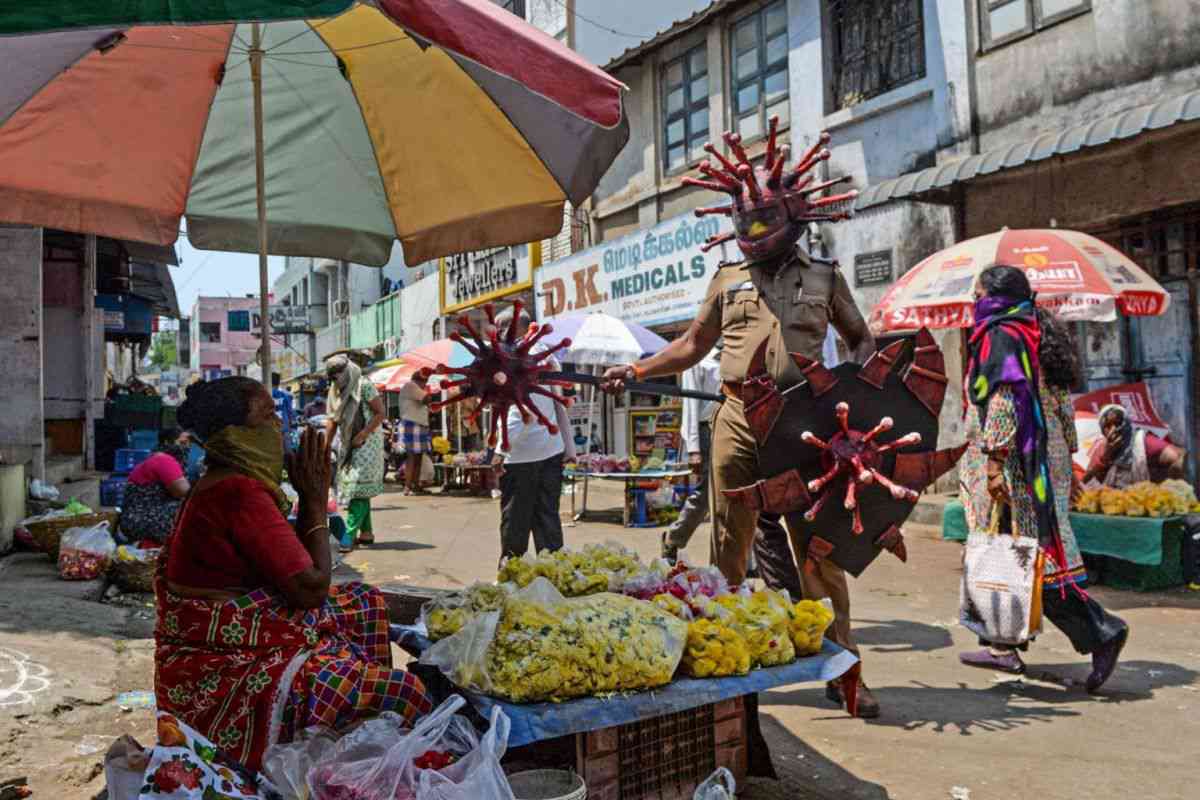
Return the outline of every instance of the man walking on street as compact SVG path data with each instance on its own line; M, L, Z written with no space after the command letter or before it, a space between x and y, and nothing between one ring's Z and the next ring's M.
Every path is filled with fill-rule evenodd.
M625 382L682 372L697 364L721 337L724 342L720 363L725 400L712 422L712 488L714 515L713 561L732 584L745 580L758 516L754 510L725 496L722 490L746 487L764 477L758 469L758 444L747 421L741 391L761 346L765 370L783 392L805 380L791 353L820 362L828 327L832 325L861 363L874 351L873 339L837 266L815 261L797 245L808 221L829 213L815 210L804 193L803 173L825 157L815 150L803 159L800 170L788 170L787 178L769 154L764 166L752 166L735 136L725 137L740 164L732 171L721 172L721 183L697 182L700 186L733 194L733 204L725 209L732 217L737 243L747 260L722 265L714 277L698 314L685 333L656 354L631 365L611 368L605 374L604 388L611 393L623 391ZM831 598L836 616L828 636L844 648L857 653L850 631L849 593L844 571L826 558L814 572L801 574L806 599ZM879 703L861 680L857 688L859 716L878 716ZM801 513L789 513L785 519L796 553L808 527ZM766 152L773 153L775 120ZM823 201L825 209L842 197ZM841 697L831 685L831 696Z
M425 375L418 370L409 382L404 385L399 393L401 409L401 442L406 453L405 472L405 495L414 495L422 492L420 479L423 455L432 451L429 423L429 411L424 401L427 383Z
M662 557L674 564L679 551L686 547L696 529L709 515L709 465L711 442L711 421L719 402L685 398L682 405L681 433L689 465L698 478L695 491L688 496L678 517L662 535ZM720 394L720 341L712 353L683 373L681 381L683 389L715 394Z
M546 418L554 420L558 429L554 434L536 420L524 421L517 406L510 407L505 422L509 446L507 451L497 452L493 461L501 471L499 483L501 494L501 558L522 556L527 552L531 534L536 552L560 550L563 545L563 533L559 511L562 488L563 460L575 460L575 445L564 406L547 397L533 394L531 400ZM516 338L522 337L529 328L531 319L522 309L517 315ZM512 308L497 315L495 330L506 331L513 317ZM560 370L558 363L552 356L549 361L552 370ZM490 335L490 325L484 336ZM534 352L544 348L535 346Z

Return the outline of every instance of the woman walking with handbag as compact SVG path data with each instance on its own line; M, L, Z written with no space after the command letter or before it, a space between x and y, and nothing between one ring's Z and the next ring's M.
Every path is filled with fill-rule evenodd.
M1035 309L1034 294L1023 270L998 264L982 271L976 290L975 323L970 339L967 384L966 436L970 444L960 466L960 489L970 531L988 529L995 506L1001 510L1002 529L1036 538L1044 566L1041 593L1044 613L1070 640L1077 652L1092 655L1092 671L1086 682L1087 691L1094 692L1111 676L1128 635L1128 625L1102 608L1084 589L1087 574L1069 522L1068 507L1073 485L1071 454L1078 447L1068 390L1076 381L1078 367L1069 332L1046 312ZM961 663L1020 675L1026 668L1016 650L1027 647L981 641L984 649L960 654Z

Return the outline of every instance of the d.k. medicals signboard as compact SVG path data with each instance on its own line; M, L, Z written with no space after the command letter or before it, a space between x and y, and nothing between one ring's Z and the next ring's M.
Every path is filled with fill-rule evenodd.
M541 267L534 272L539 320L548 320L564 314L598 311L645 326L665 324L695 317L710 281L722 259L741 257L734 244L721 245L704 254L700 248L708 237L731 230L731 222L726 218L706 217L699 220L689 213L663 222L651 229L627 235Z

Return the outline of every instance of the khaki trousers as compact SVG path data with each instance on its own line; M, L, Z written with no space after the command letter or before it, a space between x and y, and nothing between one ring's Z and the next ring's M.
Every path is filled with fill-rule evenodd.
M731 397L720 406L712 421L711 482L710 501L712 505L713 536L711 551L712 561L730 583L741 583L745 578L757 523L757 512L726 497L722 490L747 486L762 478L758 468L757 444L746 420L742 401ZM857 654L850 630L850 598L845 572L826 558L813 574L800 569L804 598L816 600L828 597L832 602L835 618L828 635L836 643ZM807 524L800 511L784 516L797 562L803 565L802 534Z

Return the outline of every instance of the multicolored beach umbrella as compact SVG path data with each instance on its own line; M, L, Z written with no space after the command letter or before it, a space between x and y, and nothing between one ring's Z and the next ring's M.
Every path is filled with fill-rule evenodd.
M0 220L166 245L175 242L185 215L188 237L196 248L260 252L257 189L264 187L266 250L273 254L329 257L376 265L386 262L397 238L410 265L455 252L540 240L560 230L563 202L582 203L628 139L619 82L489 0L291 0L282 3L265 0L43 0L0 12ZM260 58L264 181L256 180L255 107L251 63Z

